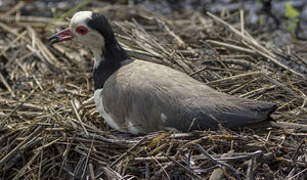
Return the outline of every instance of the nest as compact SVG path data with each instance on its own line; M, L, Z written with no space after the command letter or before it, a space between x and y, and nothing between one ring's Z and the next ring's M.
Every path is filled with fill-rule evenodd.
M195 131L189 133L157 132L141 136L124 135L115 131L108 127L96 110L94 104L83 104L93 95L92 56L78 44L70 43L49 46L46 38L69 23L65 21L55 21L51 18L44 18L33 16L14 15L23 4L18 3L11 11L1 16L0 27L1 42L0 107L0 179L151 179L305 179L307 173L306 122L307 118L306 101L307 84L306 77L306 42L294 41L282 47L276 47L269 41L270 35L250 35L244 28L244 14L220 18L211 14L204 15L196 12L192 12L171 17L161 15L136 7L110 6L93 10L102 12L109 17L118 40L132 58L164 64L184 72L196 79L205 83L219 91L236 96L273 102L277 103L279 108L273 115L277 122L274 126L244 128L237 130L226 129Z

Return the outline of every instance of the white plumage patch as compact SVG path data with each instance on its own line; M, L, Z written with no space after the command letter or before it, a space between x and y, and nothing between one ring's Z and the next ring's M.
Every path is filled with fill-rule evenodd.
M91 19L92 19L93 12L89 11L80 11L75 14L72 18L70 22L70 29L74 36L74 40L81 43L90 49L93 53L97 61L95 61L95 66L99 65L99 61L101 60L102 50L103 48L104 50L104 42L105 44L104 38L97 30L93 29L87 25L87 22ZM80 26L84 26L88 29L88 33L80 35L80 34L76 32L76 28Z
M112 118L107 112L106 114L103 104L103 100L102 93L103 89L99 89L95 91L94 95L94 99L96 106L96 107L98 111L102 116L109 126L115 129L120 131L120 127Z
M86 20L91 18L93 13L90 11L82 11L75 13L70 22L72 26L74 24L79 24L79 25L83 24L84 25L86 24Z

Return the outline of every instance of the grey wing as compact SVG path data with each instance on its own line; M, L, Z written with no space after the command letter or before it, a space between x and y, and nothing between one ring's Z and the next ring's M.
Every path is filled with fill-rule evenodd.
M168 67L146 62L134 62L125 66L111 76L105 83L103 93L103 103L106 112L112 115L113 118L116 123L121 125L121 129L125 131L134 131L146 133L163 129L167 126L174 127L174 124L169 125L169 122L176 122L180 116L181 107L180 100L184 94L184 97L192 92L188 92L187 87L193 90L192 86L187 86L187 83L185 79L187 75L169 68ZM193 85L195 80L192 80L189 85ZM185 82L178 82L178 78Z
M183 117L186 119L186 123L190 123L189 127L193 130L194 129L203 129L210 128L214 129L217 128L219 124L229 128L235 128L252 124L271 119L270 118L270 114L276 109L276 104L259 101L251 100L230 96L225 95L218 92L215 96L205 97L200 97L194 100L190 99L184 100L189 103L189 109L187 107Z
M142 62L138 62L136 67L135 65L118 72L107 81L107 87L105 94L106 101L109 102L113 101L113 103L106 103L106 111L111 111L121 123L126 125L127 130L132 125L140 131L145 133L160 130L166 128L175 128L181 131L200 129L217 128L219 123L227 127L237 127L261 121L268 119L268 115L273 111L274 105L268 103L228 96L218 92L186 75L186 74L176 71L167 67L151 63Z
M217 129L219 124L229 128L234 128L263 121L268 119L271 112L275 110L274 104L257 101L228 96L220 93L207 91L207 87L198 88L208 92L199 97L199 93L195 94L190 89L186 89L170 96L169 93L170 89L169 88L157 85L148 87L148 89L144 88L130 92L131 97L138 97L129 101L129 105L131 109L127 119L129 119L134 123L131 123L143 132L150 132L170 128L174 128L182 131L210 129ZM172 88L173 92L177 90Z

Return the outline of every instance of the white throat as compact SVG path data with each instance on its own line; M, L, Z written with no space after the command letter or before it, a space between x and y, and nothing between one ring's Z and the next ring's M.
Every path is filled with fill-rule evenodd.
M101 62L102 60L103 62L103 53L102 49L98 48L91 48L91 50L94 56L95 60L94 65L94 69L98 68L98 67Z

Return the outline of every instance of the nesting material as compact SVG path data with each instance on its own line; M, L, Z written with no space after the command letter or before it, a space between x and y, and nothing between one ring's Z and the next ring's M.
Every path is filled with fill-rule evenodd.
M306 148L307 122L306 96L307 90L306 71L306 42L294 41L282 48L274 47L268 39L257 35L251 35L244 28L244 15L241 14L241 21L229 23L227 18L220 18L212 14L202 15L196 12L179 15L175 17L162 16L138 7L109 6L102 9L92 9L101 12L108 16L116 33L117 38L132 58L164 64L184 72L221 92L250 99L256 99L278 103L279 108L272 116L278 121L272 125L262 124L257 127L246 127L239 130L230 130L222 127L218 130L195 131L190 133L166 132L157 132L141 136L123 135L107 126L97 111L90 98L93 97L92 56L75 43L48 45L47 40L53 29L61 29L67 22L44 18L25 16L19 14L19 18L13 14L25 4L18 4L14 11L0 20L0 58L0 179L68 179L75 178L86 179L139 179L143 178L162 179L173 179L177 177L189 179L213 179L217 177L235 179L302 179L306 178L307 159ZM121 19L117 19L113 12L121 12Z

